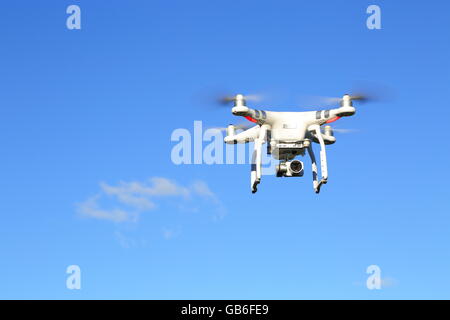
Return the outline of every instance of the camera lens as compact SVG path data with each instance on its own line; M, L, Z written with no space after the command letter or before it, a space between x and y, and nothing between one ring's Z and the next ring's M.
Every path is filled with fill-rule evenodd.
M298 161L299 160L295 160L290 163L290 168L292 172L297 174L301 172L303 168L302 162Z

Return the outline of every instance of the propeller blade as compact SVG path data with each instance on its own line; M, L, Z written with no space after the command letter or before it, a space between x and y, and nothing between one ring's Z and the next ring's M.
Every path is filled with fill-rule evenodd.
M325 97L317 96L310 99L309 98L309 103L307 104L314 105L314 107L307 107L305 108L311 109L319 107L324 107L339 106L342 100L343 100L342 97ZM363 94L350 94L350 99L353 101L358 101L362 103L371 102L369 101L374 101L375 99L367 95Z
M230 103L235 101L236 99L236 95L219 95L217 99L216 100L218 104L224 106L228 106ZM263 100L264 98L265 97L261 94L249 94L247 95L243 95L243 97L246 101L259 102Z
M342 133L340 134L354 133L360 131L356 129L352 129L336 128L332 128L333 132Z
M360 103L376 102L381 101L391 100L393 96L392 90L387 87L373 84L363 84L356 86L358 87L348 93L352 101L357 101ZM307 107L307 109L312 109L320 107L324 107L339 106L342 100L342 97L311 96L302 99L304 103L315 107Z
M229 103L234 101L235 99L235 97L233 96L221 96L216 99L216 102L220 105L225 106L229 105Z

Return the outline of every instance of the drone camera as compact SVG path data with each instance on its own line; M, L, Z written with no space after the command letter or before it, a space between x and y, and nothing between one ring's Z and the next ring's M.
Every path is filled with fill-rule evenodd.
M276 168L276 173L277 177L299 177L303 176L304 172L304 167L303 162L302 162L298 160L292 160L294 161L289 161L280 163Z
M292 174L293 175L303 175L303 164L302 162L298 160L294 160L289 163L289 170Z

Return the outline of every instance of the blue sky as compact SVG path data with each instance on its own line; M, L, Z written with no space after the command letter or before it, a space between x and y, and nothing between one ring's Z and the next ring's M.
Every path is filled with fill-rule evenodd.
M450 63L449 3L444 1L191 1L46 1L3 1L0 7L0 143L1 149L0 298L117 299L311 299L413 299L450 298L450 229L448 131ZM395 97L357 108L356 116L338 121L336 127L356 129L355 133L337 135L338 143L328 148L330 179L320 195L313 194L310 173L299 179L280 179L265 175L256 195L249 193L249 165L174 165L171 160L171 134L177 127L192 130L194 120L202 120L205 126L222 126L236 121L227 109L210 108L204 96L215 90L246 93L271 92L270 99L255 107L277 110L303 110L298 98L302 95L341 96L360 82L378 83L390 88ZM148 202L131 213L117 195L132 184L148 193ZM380 266L387 285L380 290L366 289L366 268L373 264ZM366 9L372 3L382 7L382 30L366 29ZM66 289L66 267L78 264L82 271L82 290ZM66 8L73 3L81 7L82 30L66 29ZM101 213L124 210L127 219L102 218ZM88 200L96 199L89 215L79 213Z

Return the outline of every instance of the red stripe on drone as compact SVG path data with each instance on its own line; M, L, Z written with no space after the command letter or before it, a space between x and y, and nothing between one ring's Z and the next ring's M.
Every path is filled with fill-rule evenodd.
M256 123L257 123L257 120L254 119L249 116L245 116L245 118L249 121Z
M341 117L338 116L338 117L333 118L325 122L328 124L336 121L340 119Z

